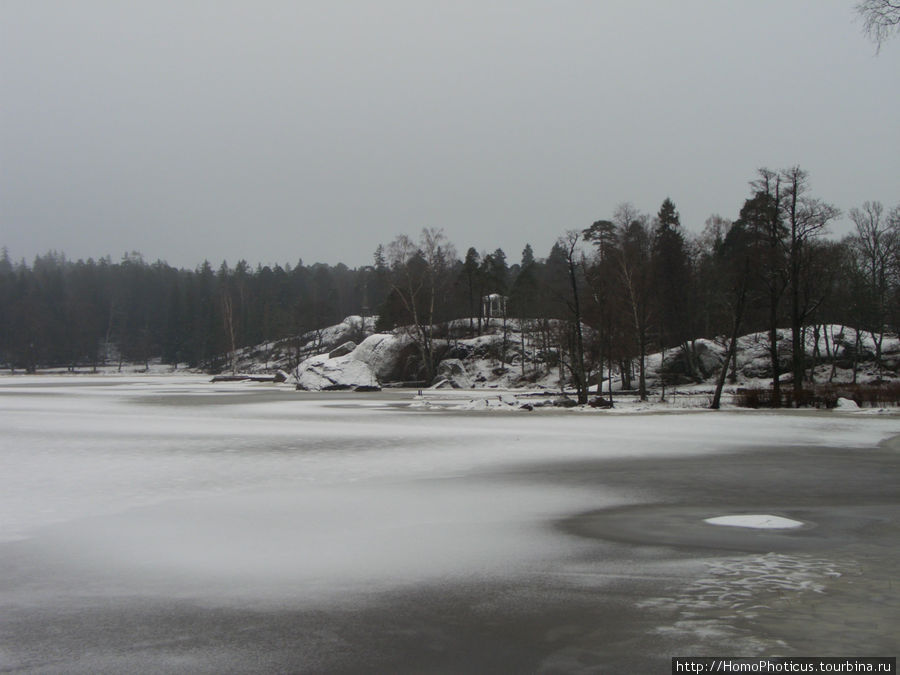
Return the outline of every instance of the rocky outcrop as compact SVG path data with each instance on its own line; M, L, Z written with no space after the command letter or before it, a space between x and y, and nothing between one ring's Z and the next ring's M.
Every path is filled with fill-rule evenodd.
M352 341L348 341L329 351L328 356L330 358L335 358L349 354L357 347L356 343Z
M721 366L724 359L725 348L709 340L699 339L693 341L682 347L669 350L659 372L670 384L684 384L702 381L709 378L717 372Z
M466 389L472 387L472 382L465 368L464 364L460 359L443 359L437 367L435 377L431 384L435 386L441 385L445 386L449 386L456 389Z
M296 369L295 376L298 389L315 391L349 389L363 389L367 391L379 389L379 383L371 367L366 363L353 357L352 353L331 359L327 354L312 357L302 362Z
M418 353L414 341L408 336L401 333L378 333L370 336L357 346L350 356L369 365L379 382L384 383L408 379L407 362Z
M471 330L466 319L435 327L431 353L437 364L428 382L422 352L415 340L416 333L408 328L370 335L357 344L364 327L360 317L350 317L341 324L315 332L316 339L302 348L318 355L304 359L303 350L294 353L302 362L294 374L301 388L320 389L384 386L476 388L539 387L559 389L558 353L546 346L532 329L523 332L519 322L510 319L502 329L492 325L493 332L469 337ZM880 366L874 362L875 344L870 334L857 335L854 329L828 325L807 333L808 365L817 364L819 377L850 380L849 368L856 366L863 381L896 377L895 370L900 367L900 340L895 336L886 336L882 345ZM663 382L669 386L711 383L724 365L727 340L696 339L688 342L686 346L666 349L664 361L661 353L647 354L647 378L649 386L658 387ZM745 334L738 339L736 353L736 377L738 382L770 378L772 369L768 333ZM782 379L787 382L791 359L791 333L781 328L778 332L778 349ZM826 372L832 365L839 372Z
M405 380L410 370L415 370L414 363L419 354L415 344L409 336L399 333L382 333L371 335L358 345L346 342L329 352L308 358L296 368L295 377L299 389L314 390L355 389L363 388L370 390L377 388L382 384Z

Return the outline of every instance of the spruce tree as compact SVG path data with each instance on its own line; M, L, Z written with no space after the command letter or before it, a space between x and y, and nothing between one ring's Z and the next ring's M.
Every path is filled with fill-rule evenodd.
M659 341L663 351L668 347L686 343L690 336L690 326L688 312L688 301L690 282L690 267L679 215L671 199L666 197L657 215L654 233L652 257L654 292L659 332Z

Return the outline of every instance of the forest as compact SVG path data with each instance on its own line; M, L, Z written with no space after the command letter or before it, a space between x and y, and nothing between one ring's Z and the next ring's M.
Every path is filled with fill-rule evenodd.
M468 248L462 256L441 230L425 228L417 238L402 234L376 248L371 265L354 268L319 263L252 267L245 261L214 267L206 261L193 270L174 268L162 261L148 262L139 254L72 261L57 251L15 263L5 248L0 256L0 366L14 371L56 367L83 368L127 362L181 364L211 372L223 370L235 349L298 335L336 323L348 315L377 316L379 331L406 326L419 345L422 372L427 376L435 365L431 343L446 320L465 319L473 335L481 329L483 295L505 295L507 317L540 321L557 320L559 351L580 397L586 397L591 373L633 363L639 390L645 392L644 359L650 352L685 347L692 338L707 337L733 341L742 332L791 329L794 349L787 359L772 348L773 371L793 373L793 382L803 382L805 367L801 345L805 331L827 322L854 326L871 334L876 345L900 324L900 204L891 208L872 200L848 211L854 232L839 240L828 235L828 227L841 215L839 209L812 195L808 174L797 166L778 171L760 168L735 219L712 215L699 235L687 234L674 202L667 197L653 215L624 202L607 218L563 232L545 257L538 257L529 244L512 263L501 248L489 252Z

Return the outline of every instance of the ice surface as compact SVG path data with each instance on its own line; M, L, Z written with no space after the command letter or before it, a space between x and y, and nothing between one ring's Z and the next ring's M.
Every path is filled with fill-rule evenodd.
M514 480L518 468L604 458L716 454L752 446L780 453L786 444L867 448L898 430L897 418L712 412L642 415L589 415L556 410L505 413L411 408L411 393L351 394L308 394L272 384L210 384L205 377L3 377L0 386L0 542L26 538L47 548L47 556L99 573L104 580L138 593L153 580L180 593L208 586L214 598L248 589L255 598L336 591L353 585L376 588L431 579L510 574L567 555L583 545L548 526L555 519L589 509L628 503L628 496L586 485L583 489ZM474 392L446 393L447 401L473 401Z

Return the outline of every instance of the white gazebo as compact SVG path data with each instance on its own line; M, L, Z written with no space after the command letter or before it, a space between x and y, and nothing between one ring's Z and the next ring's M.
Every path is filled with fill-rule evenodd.
M482 297L482 315L489 320L493 318L506 318L507 314L507 296L493 293Z

